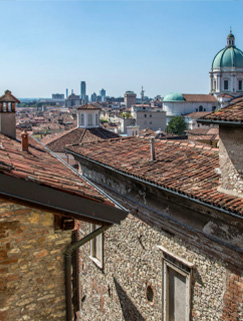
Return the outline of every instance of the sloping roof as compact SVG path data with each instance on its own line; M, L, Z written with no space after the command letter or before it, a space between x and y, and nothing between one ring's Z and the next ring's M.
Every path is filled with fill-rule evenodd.
M182 94L185 100L185 101L190 102L213 102L218 103L218 101L213 95L209 94Z
M77 143L97 141L99 140L111 138L115 138L119 137L119 135L110 131L107 130L101 127L98 128L75 128L70 130L63 133L60 133L51 138L50 139L47 135L44 139L43 137L42 143L48 147L50 149L55 152L63 152L63 148L68 145L73 144L77 144Z
M79 106L78 105L77 110L100 110L101 108L99 106L91 104L85 104L83 105Z
M190 113L183 116L186 117L194 119L197 119L205 116L210 113L212 112L192 112L194 113Z
M6 90L4 96L3 94L0 98L0 102L15 102L20 103L20 101L10 93L12 92L8 90Z
M24 153L21 149L21 144L19 141L9 138L4 135L0 134L0 172L17 178L27 180L72 194L95 200L101 203L105 203L112 205L110 201L104 198L96 189L91 187L86 181L69 169L56 158L52 155L40 144L30 137L29 138L29 151Z
M242 99L235 103L231 105L224 108L220 109L215 112L209 114L199 120L201 122L206 122L219 123L223 122L226 123L234 123L243 126L243 97Z
M238 214L243 215L243 199L216 191L219 185L219 175L216 170L219 166L219 156L217 150L205 145L204 146L175 141L155 141L156 161L150 162L150 144L148 140L134 137L120 139L112 139L86 144L70 146L66 149L89 160L97 162L102 165L107 166L113 170L117 170L123 174L128 174L151 183L154 183L170 191L176 192L182 195L186 195L192 198L203 202Z

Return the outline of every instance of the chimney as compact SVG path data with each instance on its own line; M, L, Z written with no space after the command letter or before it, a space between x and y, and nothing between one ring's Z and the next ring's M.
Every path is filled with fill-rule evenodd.
M22 151L26 151L27 153L28 149L28 133L25 131L24 130L21 134L21 139Z
M154 161L155 159L155 143L154 145L155 141L155 137L151 137L150 139L150 143L151 157L151 161Z
M15 111L15 107L16 103L20 103L20 101L11 94L11 91L7 90L6 90L4 96L3 94L0 98L0 133L10 137L12 138L16 138L16 128Z

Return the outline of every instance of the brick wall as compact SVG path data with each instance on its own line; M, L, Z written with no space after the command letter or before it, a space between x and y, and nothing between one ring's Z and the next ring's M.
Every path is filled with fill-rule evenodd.
M24 320L39 321L56 320L65 321L65 299L64 276L64 258L63 254L66 247L71 241L71 231L54 230L54 215L48 212L38 210L5 200L0 198L0 236L1 240L0 249L0 321L17 321Z

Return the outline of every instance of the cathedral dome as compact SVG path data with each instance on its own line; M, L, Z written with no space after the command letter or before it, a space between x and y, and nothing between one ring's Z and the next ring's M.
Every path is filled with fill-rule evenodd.
M217 53L213 60L212 67L212 69L219 68L230 67L228 68L234 67L239 68L243 68L243 52L235 46L235 38L230 29L230 32L227 38L227 46L221 50Z
M168 94L164 97L163 101L168 102L173 101L171 102L176 101L184 101L184 98L182 94L177 92L173 92Z
M219 51L213 60L212 66L213 70L215 68L232 67L243 68L243 52L239 49L235 47L231 46L232 47L227 47Z

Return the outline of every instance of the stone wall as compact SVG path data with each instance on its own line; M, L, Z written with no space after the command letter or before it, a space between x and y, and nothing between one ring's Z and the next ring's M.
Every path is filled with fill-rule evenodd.
M0 321L18 321L22 320L41 321L53 320L64 321L66 317L65 306L64 265L64 251L66 247L71 241L71 231L64 231L54 228L54 215L51 213L31 208L12 202L0 198L0 239L1 237L0 254Z
M81 319L88 320L111 321L115 320L136 321L162 320L163 310L163 255L158 246L162 246L174 256L193 264L191 271L191 281L190 320L195 321L241 321L243 317L242 293L243 287L242 258L242 219L227 215L217 210L160 190L134 178L128 177L84 160L80 160L83 174L99 184L119 202L124 206L129 209L131 214L118 226L114 226L105 232L104 241L104 267L101 271L89 257L90 253L90 244L86 245L80 249L81 258L80 263L80 279L82 291L81 298ZM146 290L148 285L152 287L154 295L153 303L148 300ZM84 223L80 231L81 237L89 232L89 226Z
M242 128L238 128L227 126L220 126L219 131L220 138L219 145L220 166L221 172L221 187L228 193L232 193L241 197L243 197L243 141Z
M116 320L135 321L153 321L162 320L163 302L162 251L156 246L160 245L181 258L185 259L193 264L191 283L191 311L190 316L193 321L213 320L230 321L242 321L242 302L243 274L237 268L224 262L218 257L209 254L200 247L200 240L198 240L199 247L194 246L169 232L164 231L162 226L153 226L138 218L135 212L118 226L114 226L105 232L104 241L104 270L99 269L89 257L90 245L85 245L80 251L80 260L81 268L80 279L82 292L81 297L81 320L87 320L112 321ZM154 302L148 302L146 291L148 284L152 287L154 294ZM81 235L89 232L88 224L84 224Z

